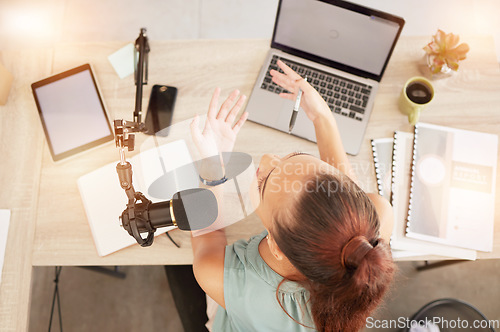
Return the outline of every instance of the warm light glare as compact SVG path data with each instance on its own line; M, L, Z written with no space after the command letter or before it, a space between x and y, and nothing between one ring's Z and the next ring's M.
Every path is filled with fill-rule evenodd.
M441 157L433 155L424 155L417 165L417 174L420 180L427 185L432 186L440 185L444 179L446 175L446 168L443 161Z
M3 13L5 25L4 26L12 37L18 38L22 40L52 41L54 37L54 23L47 11L40 8L36 9L28 8L18 8Z
M27 32L32 31L39 27L43 25L43 20L40 16L35 13L30 13L24 12L22 13L18 13L17 15L13 15L11 19L11 25L12 29L19 31L25 31Z

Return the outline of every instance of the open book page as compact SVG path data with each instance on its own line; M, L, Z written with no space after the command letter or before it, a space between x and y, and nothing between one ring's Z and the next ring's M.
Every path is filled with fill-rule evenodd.
M125 192L120 186L116 169L117 162L107 165L85 175L78 179L78 185L98 254L104 256L136 243L135 239L120 225L119 217L126 208L127 200ZM192 163L191 157L184 141L180 140L142 152L129 160L133 169L133 182L135 190L148 195L149 186L167 173L178 167ZM193 180L180 177L174 178L172 187L166 187L158 193L158 196L172 194L190 185ZM157 230L155 236L164 233L174 227L165 227ZM153 197L152 202L171 199L164 197ZM194 180L198 186L197 175Z

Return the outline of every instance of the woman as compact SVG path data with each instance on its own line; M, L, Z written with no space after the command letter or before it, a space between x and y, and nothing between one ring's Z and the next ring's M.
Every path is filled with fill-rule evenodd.
M300 87L303 92L301 106L315 127L320 159L305 154L295 153L282 158L272 155L263 155L257 171L258 184L254 191L254 201L260 203L256 211L266 229L262 234L226 247L227 243L223 230L192 238L194 257L193 267L196 279L205 292L219 305L215 319L213 331L357 331L363 327L369 314L380 302L392 279L394 268L388 242L392 225L392 210L387 201L375 194L365 194L356 184L356 178L344 151L335 121L328 106L314 88L283 63L278 61L283 73L272 70L273 82L292 93L280 93L281 97L294 100ZM246 112L232 125L244 101L244 95L237 100L238 92L234 91L222 105L218 113L216 108L220 90L216 89L207 114L207 124L201 133L197 117L192 123L192 136L200 151L206 154L232 150L237 134L247 117Z

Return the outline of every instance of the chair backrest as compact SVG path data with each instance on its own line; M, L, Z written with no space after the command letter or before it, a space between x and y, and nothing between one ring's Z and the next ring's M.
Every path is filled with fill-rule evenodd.
M459 330L462 331L495 331L486 317L475 307L461 300L449 298L445 298L430 302L421 308L418 312L414 314L410 320L411 324L402 331L410 331L412 326L418 324L423 325L426 323L433 323L439 328L440 332L453 331Z

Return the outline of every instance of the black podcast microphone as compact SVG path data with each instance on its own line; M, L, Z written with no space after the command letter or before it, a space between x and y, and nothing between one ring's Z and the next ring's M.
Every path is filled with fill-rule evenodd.
M138 193L137 201L131 206L127 205L121 216L121 222L123 227L132 235L142 247L152 245L155 230L162 227L175 226L182 230L187 231L197 230L205 228L209 226L216 221L218 214L218 207L216 197L210 190L199 188L192 188L175 193L171 200L155 203L153 203L140 193ZM141 233L148 233L147 239L142 238Z

